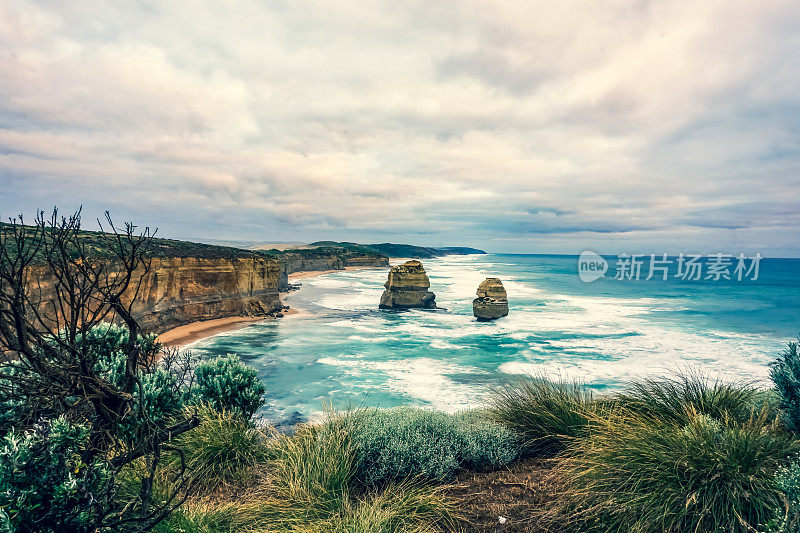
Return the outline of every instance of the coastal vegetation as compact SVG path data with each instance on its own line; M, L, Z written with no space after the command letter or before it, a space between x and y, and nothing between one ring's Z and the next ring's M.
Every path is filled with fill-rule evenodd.
M405 244L388 243L370 244L360 244L349 242L325 241L319 241L310 244L309 246L316 247L332 247L348 249L364 252L370 251L395 258L416 258L420 259L437 257L445 255L449 255L486 254L484 250L468 247L428 247Z
M203 473L199 490L161 527L195 531L655 531L797 531L800 506L800 442L788 422L784 395L742 383L724 383L693 374L669 379L635 382L620 393L595 395L579 383L549 381L542 377L521 379L496 392L495 403L488 409L449 414L411 408L329 411L323 421L301 426L288 435L231 415L205 411L200 417L207 421L177 441L186 451L189 463ZM525 484L538 505L521 516L503 516L483 512L500 493L463 495L472 487L479 491L482 478L526 471L538 479ZM547 494L537 494L546 485Z
M140 327L124 294L137 284L136 272L147 271L153 237L130 226L86 239L78 217L39 219L34 226L6 225L0 235L0 419L0 532L76 531L245 532L268 531L349 532L440 531L661 531L792 532L800 530L800 362L795 342L774 360L770 390L743 382L726 382L695 374L636 381L615 392L597 393L581 383L531 375L496 389L486 408L450 414L414 408L329 410L322 420L281 431L257 417L267 392L256 370L231 353L200 361L188 353L166 349ZM28 282L32 269L50 268L54 281L43 300L41 288Z

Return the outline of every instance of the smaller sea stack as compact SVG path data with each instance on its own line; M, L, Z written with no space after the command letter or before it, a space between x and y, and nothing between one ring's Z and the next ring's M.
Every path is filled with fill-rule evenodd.
M379 307L385 309L432 308L436 308L435 294L429 291L430 283L426 273L421 263L415 260L411 260L401 265L391 267L387 281L384 285L386 289L381 298Z
M473 314L480 321L488 321L507 316L509 312L507 294L501 281L497 278L486 278L479 286L477 290L478 298L473 300Z

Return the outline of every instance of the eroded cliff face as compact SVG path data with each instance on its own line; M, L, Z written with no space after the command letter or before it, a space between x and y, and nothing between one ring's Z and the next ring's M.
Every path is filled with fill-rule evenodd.
M280 292L289 289L288 274L299 271L343 269L347 266L381 266L389 264L386 256L357 254L349 251L289 253L278 256L260 255L249 251L224 249L225 255L218 253L203 258L190 255L152 257L150 270L143 277L132 308L133 315L147 333L161 333L169 329L194 322L235 316L264 317L281 310ZM36 267L31 270L31 281L37 288L44 306L55 297L54 278L44 267ZM128 304L134 297L135 289L131 288L124 297Z
M280 310L282 306L279 293L289 288L288 274L299 271L343 269L347 266L386 266L389 258L349 253L321 253L304 255L288 253L276 258L177 258L153 259L150 271L143 281L138 298L133 310L143 327L150 332L160 333L174 327L197 321L236 316L261 317Z
M410 260L401 265L394 266L390 269L387 281L384 285L386 289L382 295L379 305L382 309L436 308L435 294L430 291L430 283L422 263L416 260Z
M389 262L388 257L375 255L366 255L354 253L318 253L313 255L287 252L280 259L283 264L286 275L296 272L308 271L340 270L350 266L388 266Z
M473 312L475 317L480 321L485 321L492 320L509 315L509 309L506 291L501 281L497 278L486 278L479 286L476 292L478 297L473 300Z
M150 270L143 279L133 310L134 315L146 331L159 333L171 328L196 321L235 316L264 316L281 308L279 293L287 284L283 266L278 260L255 258L169 258L165 259L153 259Z

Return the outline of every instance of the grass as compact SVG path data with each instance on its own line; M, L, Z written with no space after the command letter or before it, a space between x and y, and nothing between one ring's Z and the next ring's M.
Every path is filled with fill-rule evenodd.
M199 408L198 415L202 422L195 430L185 433L175 440L175 444L183 453L183 460L189 472L197 478L197 488L204 492L212 491L231 484L241 485L251 483L259 466L263 465L272 454L270 436L237 413L225 411L217 411L205 406ZM177 467L181 457L174 454L169 456L172 467Z
M787 458L800 450L798 443L784 428L775 395L744 383L729 383L708 379L698 374L687 374L678 377L634 382L622 392L597 398L579 383L553 382L538 376L519 380L497 392L492 415L522 436L528 454L552 458L562 486L542 516L559 521L566 520L579 530L651 532L670 531L755 531L774 519L784 500L775 478L776 471Z
M555 382L542 377L530 377L517 380L496 391L492 406L492 415L495 420L503 424L520 436L523 447L527 454L553 454L562 450L569 444L587 435L590 422L597 411L605 408L605 404L596 400L591 391L579 383L560 381Z
M682 417L685 423L644 415L621 407L606 419L597 419L597 428L586 438L575 444L562 466L568 489L563 497L568 507L579 517L607 531L655 532L666 531L753 531L773 518L781 503L781 494L775 482L775 472L781 463L800 449L792 437L783 431L778 421L767 410L752 414L747 421L738 421L724 413L718 419L688 406Z
M250 474L245 477L249 484L242 485L235 491L217 491L215 496L194 499L185 506L182 516L197 529L181 525L186 531L226 532L289 531L370 532L437 531L455 523L453 516L455 510L439 488L418 480L408 479L378 488L366 488L356 480L357 452L351 438L353 414L347 413L336 417L338 423L302 426L292 435L273 436L264 454L264 444L256 439L247 441L249 445L263 451L246 453L246 444L235 457L251 457L255 454L264 461L237 463ZM223 432L205 430L209 437Z
M687 373L673 378L647 379L631 383L626 390L614 396L616 403L642 415L680 424L688 424L693 418L695 413L703 414L719 419L724 417L737 422L746 422L756 412L766 408L770 411L768 415L777 416L776 404L756 388L744 382L726 382L709 379L698 373Z
M228 414L203 413L204 424L179 440L190 467L203 474L206 497L194 498L164 526L164 530L213 533L270 531L345 532L455 531L478 524L493 532L498 515L512 516L514 531L614 531L649 532L763 531L789 516L776 474L787 459L800 452L800 445L783 425L774 395L743 383L725 383L693 376L635 382L623 392L597 398L581 384L533 378L518 381L497 392L492 409L484 413L443 414L413 409L365 410L333 414L323 423L299 427L293 435L267 434ZM501 469L508 461L494 461L508 444L538 457L506 468L505 473L480 474L476 471ZM442 483L454 473L460 473L454 486Z

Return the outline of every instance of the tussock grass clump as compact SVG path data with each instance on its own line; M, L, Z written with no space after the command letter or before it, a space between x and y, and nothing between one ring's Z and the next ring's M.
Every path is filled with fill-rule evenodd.
M417 481L407 480L399 483L392 483L378 490L370 491L351 503L348 509L329 520L301 530L311 533L317 531L336 533L383 533L402 532L415 533L456 530L455 509L441 488Z
M776 416L775 406L762 392L746 383L724 382L718 379L711 380L697 373L688 373L672 378L649 379L632 382L624 392L614 395L615 403L628 409L646 416L683 425L691 422L697 413L704 414L717 419L726 418L736 422L746 422L757 412L768 409L767 416Z
M439 489L411 480L376 490L365 490L355 479L357 454L351 438L353 414L346 414L336 418L337 423L301 427L294 435L280 437L273 448L275 455L270 461L262 481L236 500L218 507L216 511L220 524L233 531L308 531L355 532L432 531L454 522L451 516L455 511Z
M510 463L518 457L518 445L516 436L507 429L476 412L466 412L451 414L415 408L397 408L382 410L364 410L354 412L344 418L331 420L328 425L348 424L356 457L355 474L358 481L367 486L378 485L389 481L419 477L438 481L451 479L459 469L482 470L495 469Z
M258 470L272 454L269 435L254 425L250 420L243 417L240 413L231 411L217 411L207 406L198 408L198 415L202 422L197 428L180 436L173 444L182 451L186 468L197 480L198 487L201 491L206 492L231 484L244 484L254 481ZM179 467L180 455L174 454L169 456L171 467Z
M686 531L753 531L773 518L782 500L774 477L778 464L800 449L768 410L753 414L745 421L738 421L724 411L719 418L700 412L692 405L686 405L683 414L676 409L671 417L647 415L624 408L615 409L609 416L595 419L597 426L587 437L575 443L562 465L567 483L566 499L579 517L606 530L640 532Z
M590 390L580 383L561 381L551 381L543 377L526 377L513 382L498 390L493 401L492 417L520 436L525 452L531 454L551 454L561 451L570 443L588 434L588 427L595 414L608 408L605 402L597 402Z

